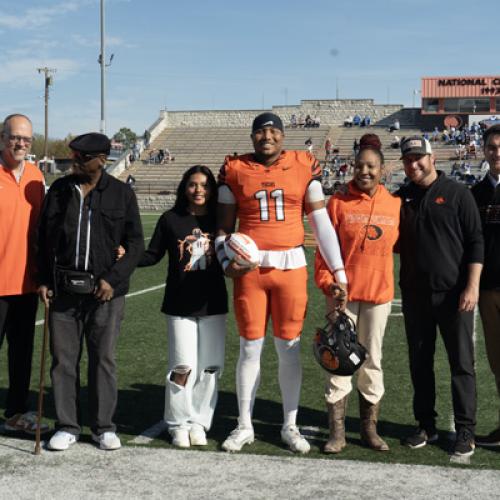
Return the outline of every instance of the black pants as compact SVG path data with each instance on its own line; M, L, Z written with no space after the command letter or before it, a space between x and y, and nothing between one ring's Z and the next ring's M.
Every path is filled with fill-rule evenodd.
M476 410L476 392L473 335L473 312L458 312L459 293L453 292L437 294L406 292L402 292L402 304L408 345L411 376L414 390L413 407L415 418L424 429L434 426L437 415L435 411L435 388L434 359L436 335L438 325L445 345L451 372L451 388L456 430L465 426L474 431Z
M5 415L8 418L18 413L25 413L28 409L28 401L31 371L35 324L38 299L37 294L22 294L24 295L0 296L0 346L6 336L8 344L8 355L9 385L7 396Z
M57 419L57 428L79 436L81 428L80 409L80 370L79 365L82 353L84 338L86 342L88 355L88 377L89 425L95 434L117 430L112 421L117 402L117 389L115 351L124 309L125 297L117 297L106 303L100 303L91 296L66 295L62 294L54 300L50 310L51 349L52 359L51 374Z

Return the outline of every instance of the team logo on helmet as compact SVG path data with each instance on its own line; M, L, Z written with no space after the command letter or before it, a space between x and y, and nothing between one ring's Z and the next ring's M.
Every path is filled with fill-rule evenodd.
M326 316L327 322L324 328L318 328L314 337L313 344L313 350L315 358L322 368L333 374L346 376L351 375L360 367L366 358L367 352L365 348L358 342L354 322L343 312L331 313Z

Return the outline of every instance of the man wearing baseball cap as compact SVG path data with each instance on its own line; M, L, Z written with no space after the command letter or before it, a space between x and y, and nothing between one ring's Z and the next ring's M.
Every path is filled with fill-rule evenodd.
M74 159L72 174L56 180L52 185L45 199L40 221L38 247L40 297L47 305L50 300L50 321L52 362L51 373L57 419L57 431L49 441L48 447L53 450L65 450L77 441L81 432L79 412L79 366L82 342L85 336L88 353L89 424L92 432L92 438L102 449L113 450L121 447L113 419L117 401L115 347L119 332L130 278L144 249L142 228L135 194L129 186L107 174L104 169L111 142L104 134L88 133L77 137L69 143ZM118 261L116 256L119 245L127 251Z
M479 214L471 193L465 186L450 179L435 167L435 160L429 141L421 136L411 136L401 142L401 157L409 183L401 187L396 194L402 198L399 247L400 255L400 285L402 293L402 305L409 351L410 372L414 391L413 404L414 416L418 423L416 431L404 441L406 445L415 450L438 440L435 406L435 378L433 364L437 326L441 333L448 356L451 373L451 384L456 433L453 454L461 456L473 455L476 406L476 391L473 336L473 312L478 299L484 247Z
M278 357L278 376L283 406L283 423L280 434L282 441L295 453L309 453L310 445L300 432L296 424L301 385L300 338L307 306L307 277L306 262L303 246L304 238L303 215L305 210L323 256L339 284L345 287L347 282L337 237L326 210L323 192L319 179L322 173L319 163L308 151L287 151L283 148L284 130L280 116L267 112L259 115L253 120L251 137L255 152L237 156L228 156L220 172L218 223L221 232L215 242L217 255L227 275L234 279L234 306L240 337L240 354L236 372L239 413L238 424L221 446L224 450L233 452L254 441L252 413L260 377L260 361L268 319L272 318L274 342ZM227 234L233 232L238 218L240 231L254 240L260 250L260 265L256 268L243 268L224 254L224 239Z

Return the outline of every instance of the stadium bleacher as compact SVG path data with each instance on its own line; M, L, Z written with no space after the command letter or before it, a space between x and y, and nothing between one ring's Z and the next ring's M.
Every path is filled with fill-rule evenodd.
M203 164L208 166L216 175L225 157L236 152L242 154L253 150L249 129L243 128L180 128L178 129L166 129L155 139L147 150L143 152L140 159L134 162L128 170L122 173L120 178L124 181L129 174L133 175L136 180L135 188L138 193L162 193L175 191L177 185L184 171L192 165ZM307 149L305 142L308 138L312 139L315 153L323 153L323 145L329 129L321 128L287 129L285 137L285 149ZM149 152L153 150L164 149L168 148L175 160L165 164L149 163Z
M183 127L165 128L142 153L140 158L119 176L124 182L130 174L135 178L135 189L138 195L161 195L174 193L184 171L192 165L203 164L208 166L216 175L226 156L235 153L242 154L253 150L251 141L249 128L235 127ZM324 142L329 136L333 146L338 149L340 158L350 160L353 156L353 143L366 133L375 133L380 137L388 169L391 173L389 189L394 190L402 183L405 177L400 157L399 149L393 149L390 145L396 135L401 139L405 136L422 134L421 124L416 113L400 112L401 129L391 133L388 126L390 119L384 119L369 127L345 127L341 125L323 125L318 128L285 128L285 149L308 149L304 142L311 137L314 147L314 153L321 162L325 160ZM456 146L437 141L432 144L437 163L437 168L449 174L456 160ZM150 152L168 148L174 159L167 163L159 164L150 161ZM471 160L473 173L477 173L483 157L479 148L477 156Z

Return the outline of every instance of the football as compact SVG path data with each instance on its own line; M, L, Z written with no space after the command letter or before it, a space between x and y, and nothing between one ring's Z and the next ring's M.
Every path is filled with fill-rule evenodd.
M227 236L224 243L225 250L227 257L231 260L235 260L240 266L248 267L259 263L259 251L257 246L253 240L248 236L242 233L235 232Z

